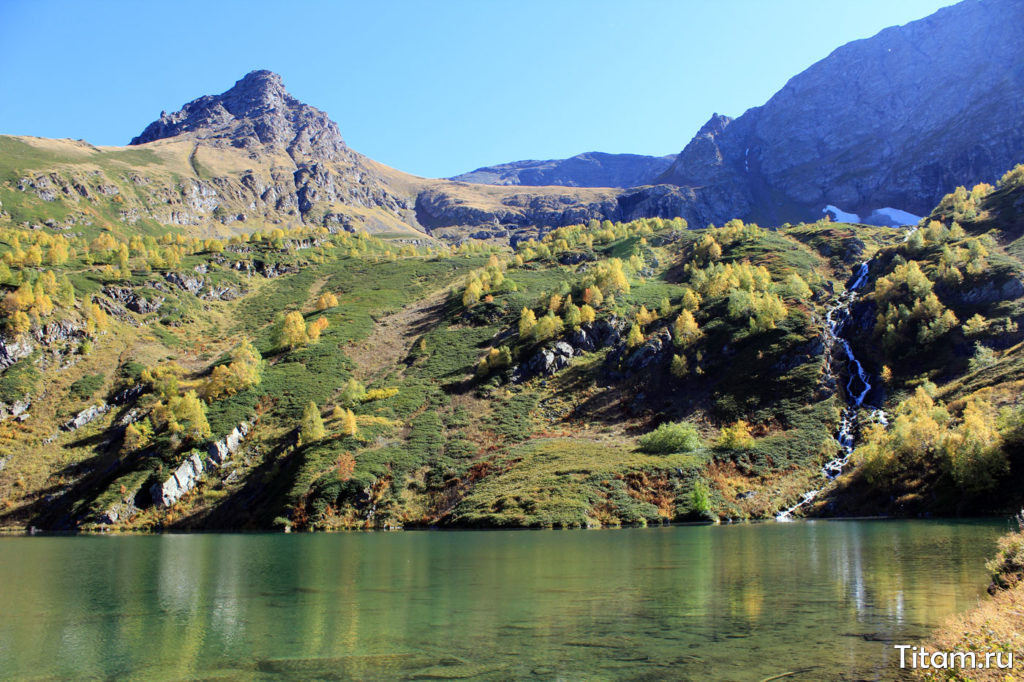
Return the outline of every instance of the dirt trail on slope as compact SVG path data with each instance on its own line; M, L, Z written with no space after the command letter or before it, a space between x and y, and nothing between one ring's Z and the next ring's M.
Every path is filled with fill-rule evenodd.
M394 366L407 356L415 340L440 319L447 296L447 290L441 290L433 293L399 311L386 316L377 323L369 336L364 340L346 349L346 353L357 366L355 376L365 382L386 368Z

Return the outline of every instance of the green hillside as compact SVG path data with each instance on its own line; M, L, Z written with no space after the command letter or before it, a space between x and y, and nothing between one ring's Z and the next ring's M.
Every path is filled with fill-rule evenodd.
M869 274L842 333L875 381L861 414L862 433L849 472L797 513L995 513L1019 504L1021 351L1023 168L1012 170L998 186L951 193L916 232L823 222L769 229L737 221L695 230L679 218L573 224L515 246L468 240L452 243L283 222L254 232L123 219L118 201L129 189L102 190L104 177L131 178L132 168L156 164L147 177L175 177L174 163L143 147L127 158L82 147L99 177L77 199L44 197L17 187L26 165L55 164L57 178L77 177L41 148L29 154L4 138L0 228L3 346L0 350L0 525L59 529L260 528L314 529L445 526L573 527L772 517L824 483L821 466L841 455L836 435L847 400L847 369L823 334L826 313L863 261ZM890 426L884 428L873 408L885 408Z

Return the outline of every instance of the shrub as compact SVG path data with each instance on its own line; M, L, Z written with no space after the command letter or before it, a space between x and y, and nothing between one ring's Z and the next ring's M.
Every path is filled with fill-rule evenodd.
M1024 532L1019 530L1008 534L1000 538L998 542L996 556L985 564L991 574L993 587L999 589L1008 589L1019 583L1024 576ZM1020 524L1021 516L1017 516Z
M753 445L754 440L750 432L750 426L745 420L738 420L733 424L722 429L716 446L721 449L734 450L747 449Z
M709 515L711 511L710 491L707 485L702 481L697 481L690 496L690 508L692 513L702 515Z
M651 454L663 454L685 452L691 452L701 447L701 440L693 425L683 422L676 423L665 423L640 438L639 443L641 451Z
M358 399L362 402L369 402L386 399L398 395L400 389L392 387L384 388L371 389L364 394Z

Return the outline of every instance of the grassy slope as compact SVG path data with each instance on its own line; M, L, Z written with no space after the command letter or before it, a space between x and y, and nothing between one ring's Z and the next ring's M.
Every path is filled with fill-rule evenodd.
M5 523L78 524L165 475L186 455L187 447L139 453L121 453L121 421L132 406L119 407L71 435L57 431L59 423L132 381L141 366L172 359L186 369L185 383L198 386L241 337L252 338L266 360L260 385L209 404L206 412L215 439L243 420L259 420L243 454L219 477L210 477L168 513L148 508L133 519L134 526L225 527L411 525L594 525L696 518L706 513L693 502L697 485L708 487L712 513L734 517L767 517L817 483L817 467L836 453L834 435L843 396L823 389L820 325L826 303L860 262L877 255L871 283L890 268L901 249L899 233L889 229L821 223L767 230L679 230L670 223L640 221L602 237L605 225L546 240L555 254L536 256L504 273L516 285L496 287L488 300L465 307L460 300L467 273L486 264L489 246L436 255L420 249L395 259L399 245L383 241L342 236L309 250L294 248L317 234L299 226L291 247L261 243L221 254L190 247L177 271L206 268L205 281L238 290L236 301L205 301L173 287L157 292L162 273L137 268L117 286L168 299L159 312L116 319L90 350L59 367L38 352L0 376L0 398L8 401L30 392L36 399L29 418L0 424L0 487ZM474 376L477 361L491 348L508 347L514 364L530 360L542 344L517 337L517 319L523 306L542 314L552 292L580 297L590 269L613 258L636 261L628 290L598 308L598 317L632 320L641 305L652 311L667 301L671 311L643 326L648 339L670 327L691 277L687 265L706 263L696 251L707 233L722 241L720 264L765 266L784 297L786 278L797 272L812 286L812 297L787 297L788 316L772 329L756 332L729 311L729 291L707 294L696 316L703 334L686 352L690 372L680 379L668 371L673 349L637 371L623 369L631 353L619 348L583 354L561 373L512 385L508 367ZM0 143L4 246L22 223L75 220L72 243L83 244L106 231L118 236L195 233L195 228L169 228L150 222L125 225L119 211L146 192L206 174L226 177L246 170L236 156L172 141L137 149L98 149L84 143L2 137ZM981 391L1010 393L1024 366L1019 344L1000 349L993 366L969 373L961 342L896 366L867 336L855 340L870 369L895 366L887 403L890 407L926 377L938 384L941 398L954 402ZM976 219L962 221L972 235L997 229L988 269L972 285L1021 276L1016 193L1000 189ZM697 425L705 445L690 455L646 455L637 450L637 437L662 423L681 419ZM90 198L47 201L15 188L21 178L44 168L87 183ZM102 301L111 276L80 257L57 269L73 281L80 304L58 314L80 319L88 300ZM330 323L318 343L285 352L275 347L281 318L296 310L310 323L323 316ZM396 394L351 405L359 424L356 436L344 436L332 408L343 407L340 390L351 376ZM314 444L296 445L296 427L310 399L320 407L330 436ZM1019 319L1018 300L962 305L950 302L961 321L974 312ZM754 441L741 447L714 448L720 429L740 418L751 424ZM270 280L229 266L259 259L294 271ZM431 182L378 168L395 191L417 191ZM317 312L313 301L324 291L337 295L338 306ZM503 202L514 188L484 187L485 201ZM878 503L872 492L844 485L846 497ZM929 272L938 250L917 254ZM117 195L96 192L107 180L121 188ZM22 232L25 245L41 232L66 235L67 230ZM32 280L47 266L25 270Z

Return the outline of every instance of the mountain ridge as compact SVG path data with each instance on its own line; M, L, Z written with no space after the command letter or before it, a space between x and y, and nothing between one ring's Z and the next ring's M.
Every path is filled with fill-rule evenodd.
M448 178L455 181L484 184L536 186L554 185L590 187L632 187L648 184L670 166L675 154L658 157L628 153L616 154L592 151L582 153L565 159L523 160L483 167Z
M827 203L864 215L886 205L923 215L954 186L996 181L1005 170L1024 158L1024 133L1017 124L1024 115L1024 67L1018 56L1024 49L1024 4L1016 0L967 0L905 25L888 28L871 37L847 43L792 78L764 104L747 111L714 137L707 153L714 161L682 154L659 181L680 184L716 182L730 187L736 216L774 223L814 218Z
M1016 0L968 0L926 18L841 47L788 82L769 101L735 119L715 114L659 175L664 158L588 153L561 160L521 162L487 167L448 180L421 178L379 164L349 148L329 115L290 96L279 75L263 70L250 72L222 94L197 97L172 114L164 112L132 140L128 150L187 145L191 178L165 168L158 192L146 192L144 183L123 194L125 221L140 216L208 231L250 229L294 221L336 229L404 232L457 241L469 237L517 242L565 225L594 220L626 221L651 217L682 217L695 227L739 218L773 225L818 218L829 205L851 214L870 216L887 207L921 216L955 185L991 181L1024 156L1024 131L1014 124L1024 117L1024 65L1013 61L1024 48L1024 4ZM82 197L73 188L87 169L26 164L13 157L10 179L15 189L45 201L54 194L49 184L61 186L61 201L79 205ZM931 35L944 48L918 46ZM996 37L991 48L978 38L988 31ZM39 208L18 213L22 223ZM949 83L957 83L956 97L950 97ZM103 185L118 185L118 179L106 178ZM469 180L520 184L478 184Z

